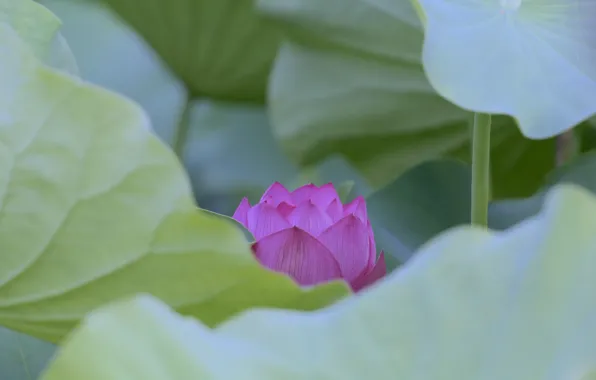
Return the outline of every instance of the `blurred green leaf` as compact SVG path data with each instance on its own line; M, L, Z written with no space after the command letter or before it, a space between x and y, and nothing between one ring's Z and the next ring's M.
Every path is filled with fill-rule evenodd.
M76 61L68 45L59 31L61 24L60 20L43 6L31 0L0 0L0 23L8 23L24 42L29 46L39 59L50 66L76 76L78 72Z
M79 68L73 53L70 48L70 47L61 33L57 33L54 38L51 46L47 54L44 59L44 63L55 69L61 70L71 75L79 77L80 73Z
M286 183L297 175L298 170L281 151L271 133L264 106L239 103L230 103L204 100L193 103L191 115L191 127L188 134L187 144L184 150L185 162L188 171L191 176L197 198L200 205L207 205L216 212L231 216L243 197L247 197L253 203L259 200L264 190L275 181Z
M319 311L300 313L283 310L252 310L211 329L193 320L182 318L156 299L144 296L116 304L93 313L69 339L45 376L45 380L81 379L92 380L158 379L263 380L355 380L359 379L394 380L440 379L444 380L561 379L592 379L596 368L596 298L593 293L596 283L593 269L596 265L596 198L584 190L570 186L561 186L550 193L544 209L533 218L505 232L495 233L469 226L446 233L425 245L412 261L362 293Z
M299 170L281 151L271 133L269 122L263 106L234 102L224 102L201 100L193 103L192 123L185 150L185 162L192 179L194 189L200 204L221 213L231 215L243 196L247 196L254 201L259 199L263 191L274 181L290 184L298 175ZM106 87L132 98L146 109L159 136L171 143L184 103L184 91L168 71L159 64L159 60L133 30L124 25L101 3L76 0L44 0L43 4L57 14L64 21L63 32L71 44L79 62L84 79ZM359 174L353 169L344 169L345 164L332 163L341 160L333 158L323 163L315 170L323 180L337 181L355 178ZM361 185L358 190L364 192Z
M176 156L151 133L147 117L137 105L118 95L52 70L40 62L12 29L0 22L0 45L6 53L0 66L0 83L11 85L0 87L0 116L7 115L0 128L0 325L54 342L59 341L85 314L109 301L141 292L151 293L186 314L195 315L209 325L214 325L246 308L257 306L308 309L320 308L349 294L347 285L340 281L310 288L301 288L287 276L265 269L254 258L242 233L232 222L198 210L191 194L189 182Z
M529 217L537 213L542 205L549 189L556 185L565 183L578 185L596 194L596 178L593 173L596 173L596 153L581 155L567 164L552 171L547 178L545 186L533 196L525 199L506 200L492 203L490 207L489 212L490 224L492 228L504 229Z
M593 32L596 21L596 0L575 0L523 1L519 0L487 1L452 0L447 2L432 0L416 0L426 20L424 48L422 56L425 72L434 88L443 96L462 108L477 112L515 116L524 135L538 139L552 137L563 132L596 114L596 39ZM397 15L402 11L395 0L367 0Z
M53 344L1 327L0 328L0 371L2 380L30 380L37 379L39 375L49 362L56 348Z
M40 59L43 60L51 46L54 38L58 32L60 27L60 20L43 6L31 0L0 0L0 22L8 24Z
M265 110L262 106L208 101L201 101L194 107L188 141L185 151L187 167L203 191L214 192L225 192L232 189L243 190L255 189L260 193L275 181L287 182L297 174L297 169L279 149L271 133Z
M418 248L435 236L452 227L470 223L470 195L471 173L469 165L459 162L446 160L423 163L407 172L391 184L371 195L367 200L368 210L376 231L387 231L395 240L388 248L377 242L378 249L385 249L403 262L409 258ZM539 212L548 190L556 184L569 183L578 185L596 193L596 154L588 154L580 157L567 165L552 172L548 177L545 187L531 197L526 198L501 200L492 202L489 207L489 227L500 230L508 228Z
M319 184L332 182L337 185L346 181L354 181L353 195L366 195L370 190L369 186L356 170L339 157L331 157L315 166L300 170L283 153L272 135L266 112L263 106L213 101L199 101L194 104L191 119L191 129L188 135L188 143L185 149L185 164L192 178L200 203L204 200L220 213L231 215L243 197L248 197L251 202L257 202L266 188L277 180L291 189L309 182Z
M350 198L355 182L353 181L347 181L340 183L337 187L337 192L342 202L343 203L347 203Z
M262 13L286 32L287 39L282 45L271 76L269 103L274 132L290 155L303 165L313 165L331 155L341 154L376 187L390 182L408 169L422 162L442 156L452 156L468 160L469 155L469 113L451 104L438 95L430 85L422 68L421 57L423 33L415 12L407 0L392 3L398 10L391 15L363 0L293 0L289 1L261 0L257 3ZM492 141L494 197L529 196L542 185L543 178L554 166L554 140L536 141L524 139L512 119L498 116L494 121Z
M277 32L263 23L255 14L252 0L104 0L148 42L186 85L193 97L223 100L244 101L263 103L270 67L276 52L279 38Z
M471 172L468 166L458 161L444 160L424 163L408 171L389 185L372 194L367 200L369 215L376 230L385 230L400 242L398 248L381 246L377 242L378 249L384 249L404 262L421 246L434 236L453 226L470 223L470 196Z
M158 58L148 46L137 36L135 32L125 25L108 9L101 2L95 1L67 0L43 0L42 3L63 21L61 32L68 42L76 58L83 79L115 91L133 99L143 107L149 115L156 133L166 142L171 143L178 120L183 108L185 95L182 87L160 62Z

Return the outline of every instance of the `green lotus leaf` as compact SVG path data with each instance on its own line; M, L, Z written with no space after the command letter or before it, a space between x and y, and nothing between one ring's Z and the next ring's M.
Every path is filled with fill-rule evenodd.
M46 8L32 0L0 0L0 22L8 23L24 42L28 44L38 57L42 58L46 54L61 26L60 20Z
M148 42L178 76L183 80L192 96L214 98L220 100L245 101L263 103L265 99L266 86L270 68L278 47L279 37L276 30L266 25L257 17L253 6L254 0L104 0Z
M185 92L182 85L159 59L149 46L105 4L99 1L61 0L44 0L42 4L59 17L63 24L61 32L68 42L75 56L83 79L126 96L139 103L148 114L155 132L166 142L172 143L175 130L185 102Z
M318 308L348 294L347 285L338 282L303 290L287 277L264 269L253 257L241 230L228 221L198 210L194 202L188 179L174 154L151 133L147 117L137 105L120 96L49 68L41 63L10 27L0 22L0 45L5 52L0 70L0 252L0 325L56 342L89 311L111 300L140 292L151 293L186 314L193 314L211 326L246 308L258 305L304 309Z
M417 379L587 379L596 374L596 299L593 295L596 239L596 197L584 190L568 184L553 190L540 214L504 232L493 232L469 226L451 230L424 246L416 257L403 267L368 290L325 309L309 313L263 310L250 311L211 330L193 320L182 318L152 298L144 296L94 312L70 338L43 379L50 380L82 378L91 380L146 379L229 379L346 380L367 378L412 380Z
M15 331L0 327L0 368L2 379L13 380L28 380L37 379L39 375L46 367L56 350L56 346L52 344Z
M304 165L312 165L334 154L343 155L377 187L388 183L410 168L428 160L443 156L451 156L468 159L470 155L469 113L444 100L430 85L424 73L421 60L423 30L413 8L407 0L394 1L395 12L388 13L365 0L260 0L257 5L263 14L285 32L287 37L280 50L271 75L269 93L269 111L275 135L294 159ZM529 196L542 185L543 178L554 166L554 140L536 141L524 139L512 118L494 118L493 145L494 195L498 197Z
M477 112L512 115L516 119L523 134L531 138L546 138L559 134L596 114L596 35L593 28L596 23L596 0L590 0L415 0L422 10L426 22L423 61L425 71L433 87L444 97L462 108ZM382 3L384 8L399 12L398 0L367 0Z
M78 68L74 57L67 43L59 31L61 24L60 20L53 14L43 6L31 0L0 0L0 23L8 23L25 43L27 43L34 53L48 65L74 75L78 75Z
M192 121L192 128L189 132L186 153L186 166L197 183L196 188L212 194L219 194L232 190L238 191L238 204L243 196L250 193L258 195L257 201L268 186L276 180L287 184L298 172L298 168L293 165L278 147L271 133L265 107L258 105L202 101L195 106Z

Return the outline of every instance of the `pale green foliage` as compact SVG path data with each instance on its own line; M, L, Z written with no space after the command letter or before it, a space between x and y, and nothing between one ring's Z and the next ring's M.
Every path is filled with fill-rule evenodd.
M31 0L0 0L0 22L8 23L19 36L35 53L40 58L46 54L56 34L58 33L61 23L59 19L44 7Z
M94 313L70 339L44 379L201 379L301 379L342 380L371 378L412 380L417 379L581 379L596 370L596 300L594 296L596 257L593 253L596 242L596 198L585 190L564 184L552 190L541 213L505 232L495 233L472 227L455 229L432 240L406 265L368 291L322 310L310 313L283 311L251 311L212 330L194 321L177 316L155 300L144 296Z
M346 285L338 282L310 290L302 290L287 277L265 270L254 260L241 230L228 221L198 210L194 203L186 175L173 153L151 134L147 117L136 105L122 97L83 82L42 65L7 24L0 22L0 45L5 52L0 69L0 177L0 324L52 341L57 341L89 311L110 300L140 292L151 293L184 313L193 314L211 326L248 307L265 306L309 309L321 307L347 294Z
M73 55L65 40L59 32L61 24L60 20L53 14L42 6L31 0L0 0L0 23L8 23L28 45L38 57L50 66L64 71L74 75L78 75L78 69ZM8 52L2 53L2 48L0 45L0 55L8 54Z
M459 0L415 0L421 8L426 20L423 60L425 71L433 87L443 96L462 108L477 112L512 115L516 118L523 133L530 138L547 138L558 134L578 124L596 113L596 35L593 28L596 23L596 0L505 0L481 1ZM382 4L384 9L398 13L397 0L366 0Z

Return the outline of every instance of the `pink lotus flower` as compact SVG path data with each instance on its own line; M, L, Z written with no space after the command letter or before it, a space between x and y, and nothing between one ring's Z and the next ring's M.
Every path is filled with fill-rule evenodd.
M253 235L256 241L252 247L255 256L263 265L273 270L288 274L301 285L307 286L342 278L348 282L354 291L358 291L386 275L386 268L383 251L376 261L376 247L372 228L368 217L364 198L358 197L348 204L343 205L332 183L319 187L309 184L290 192L282 185L276 182L266 191L257 205L251 206L246 198L242 200L233 217L247 228Z

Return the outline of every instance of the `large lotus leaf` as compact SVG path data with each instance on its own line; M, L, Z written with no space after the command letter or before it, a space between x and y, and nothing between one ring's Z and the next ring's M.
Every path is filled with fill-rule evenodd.
M590 117L596 113L596 36L593 29L596 22L596 0L449 0L416 0L426 20L423 60L425 71L433 87L444 97L460 107L477 112L512 115L516 118L524 135L533 138L544 138L556 135ZM395 0L366 0L379 4L383 9L396 14L402 10Z
M49 11L41 5L31 0L0 0L0 22L8 23L24 42L27 43L37 56L41 58L46 54L55 36L58 32L61 24L59 19Z
M263 103L264 102L267 79L278 45L279 37L276 30L264 24L255 13L252 0L103 0L108 4L125 20L138 31L172 69L185 83L193 96L214 98L222 100L237 100Z
M136 105L124 98L48 68L40 63L7 24L0 24L0 44L9 54L3 55L0 75L0 176L0 325L56 342L87 312L110 300L139 292L149 292L185 313L192 314L212 325L245 308L260 305L306 309L321 307L348 293L346 285L339 282L304 291L287 277L264 269L255 260L241 231L228 221L198 210L193 200L188 180L176 157L150 132L147 117Z
M381 233L390 235L393 239L387 239L377 246L403 261L409 259L419 247L438 234L452 227L470 223L471 183L471 166L461 162L448 160L438 160L422 164L410 170L389 185L370 195L367 199L368 212L376 229ZM596 154L587 154L550 173L545 180L546 184L540 191L528 198L509 199L490 202L489 210L489 227L496 229L505 229L535 214L539 211L550 188L557 184L572 183L596 193L596 178L593 174L596 170Z
M487 380L500 379L588 379L596 373L596 300L594 296L596 257L593 253L596 242L596 199L586 191L572 186L562 186L552 192L543 211L538 215L504 232L490 232L473 226L456 229L430 242L412 261L367 291L320 311L309 313L262 310L248 312L211 330L193 320L181 318L151 298L142 297L95 312L69 340L44 378L48 380L71 378L99 379L272 379L300 380L403 379Z
M54 353L56 348L53 344L40 340L24 334L0 327L0 378L8 380L28 380L37 379L39 375L46 367Z
M301 164L313 164L332 154L342 154L375 185L385 184L406 170L426 160L445 155L470 157L469 114L440 97L429 84L421 65L423 34L416 15L408 0L397 0L393 3L400 10L389 14L363 0L294 0L290 1L262 0L258 3L262 12L286 32L289 39L282 45L271 76L269 96L270 115L275 133L289 153ZM495 183L503 187L494 189L495 196L527 196L540 186L545 173L551 170L554 164L554 141L531 141L523 139L512 119L495 117L493 135Z
M59 19L53 14L41 5L31 0L0 0L0 22L8 23L15 31L29 46L37 56L50 66L74 75L78 75L78 68L76 62L68 45L59 31L61 24Z
M43 4L60 18L63 24L61 32L67 40L75 55L83 79L124 95L138 102L146 111L150 117L155 132L166 142L172 142L176 126L184 104L185 93L183 87L159 60L159 58L142 39L103 3L96 1L64 0L44 0Z

